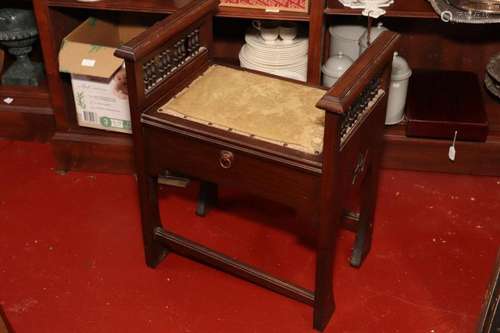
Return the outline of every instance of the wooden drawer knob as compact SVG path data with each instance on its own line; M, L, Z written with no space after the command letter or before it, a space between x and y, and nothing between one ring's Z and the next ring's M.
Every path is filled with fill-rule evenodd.
M220 152L219 163L222 168L227 169L231 168L234 159L234 155L230 152L224 150Z

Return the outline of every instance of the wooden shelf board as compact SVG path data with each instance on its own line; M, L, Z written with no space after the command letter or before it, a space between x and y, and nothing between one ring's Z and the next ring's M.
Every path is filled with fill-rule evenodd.
M405 130L404 125L387 127L384 138L385 142L385 148L382 163L382 168L435 172L492 176L500 176L500 132L491 132L485 143L458 141L456 143L456 160L453 162L448 159L448 150L450 145L450 141L445 140L414 138L409 138L405 136Z
M29 95L30 97L37 98L44 98L48 99L49 93L46 80L44 81L38 86L34 86L0 85L0 94L4 95L21 96L25 96Z
M81 2L73 0L48 0L49 7L83 8L88 9L106 10L113 11L145 12L154 13L171 13L191 2L193 0L103 0L96 2Z
M396 0L395 3L384 9L388 12L383 17L398 17L421 18L437 19L439 17L428 2L427 0ZM325 10L325 14L336 15L361 15L361 10L344 7L338 0L327 0L327 7Z
M126 134L81 127L76 127L66 130L57 130L51 140L58 170L66 172L71 170L76 171L86 171L116 173L134 173L133 158L133 145L131 136Z
M140 0L102 0L98 2L80 2L73 0L49 0L47 4L51 7L80 8L114 11L144 12L149 13L164 13L169 14L182 7L193 0ZM245 18L250 19L272 19L302 21L308 21L309 17L308 13L283 11L277 12L267 12L263 9L240 8L221 6L217 15L220 17Z
M490 133L494 132L498 132L500 137L500 101L487 92L485 87L483 88L484 106L485 104L486 112L488 117L489 129Z
M54 129L54 121L53 110L50 103L47 86L44 82L41 86L37 87L15 86L10 86L0 85L0 137L18 140L35 140L45 142L51 137ZM4 99L9 97L13 99L11 104L4 102Z
M103 144L119 145L132 146L132 138L130 134L102 130L91 128L83 127L76 125L74 127L70 128L65 131L57 131L54 135L75 141L79 141L92 143Z
M0 109L0 137L12 140L19 140L47 142L52 136L54 129L54 117L48 114L15 112L5 112Z
M10 86L0 85L0 112L18 112L38 114L48 115L52 115L53 111L50 102L49 94L47 86L44 81L40 86L36 87L24 86ZM11 98L14 100L9 104L3 100L7 98Z

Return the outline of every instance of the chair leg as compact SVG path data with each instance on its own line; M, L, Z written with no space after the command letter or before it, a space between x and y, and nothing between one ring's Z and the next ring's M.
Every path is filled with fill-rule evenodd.
M337 226L341 219L340 209L337 207L331 207L334 214L326 216L320 218L317 241L316 261L315 294L315 298L313 320L313 326L315 330L323 331L331 318L335 309L335 305L333 289L333 266Z
M378 180L378 170L372 164L368 171L362 187L360 219L350 263L354 267L360 267L367 255L371 247L374 217L377 196Z
M143 238L146 262L149 267L154 268L161 262L168 252L163 245L155 238L155 231L157 228L161 228L161 223L158 202L158 188L157 177L143 175L138 177L141 207L141 217Z
M205 216L209 208L217 203L218 195L218 188L217 184L205 181L201 181L200 188L197 205L196 214L197 215L202 217Z
M313 328L320 331L323 331L331 318L335 309L335 305L333 293L333 262L332 251L326 249L318 251L316 263L316 275L315 298L313 318Z

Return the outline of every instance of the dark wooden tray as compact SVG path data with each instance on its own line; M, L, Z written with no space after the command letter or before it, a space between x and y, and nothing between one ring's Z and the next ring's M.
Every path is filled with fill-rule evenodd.
M457 130L457 140L470 141L486 141L488 133L488 122L478 77L475 73L459 71L447 71L415 70L410 80L407 104L407 120L406 135L410 137L438 138L452 140Z

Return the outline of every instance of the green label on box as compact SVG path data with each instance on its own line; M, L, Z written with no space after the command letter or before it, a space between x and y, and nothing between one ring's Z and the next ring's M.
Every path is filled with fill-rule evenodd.
M108 128L115 128L126 129L131 129L131 121L124 120L111 118L107 117L100 117L100 122L103 127Z
M101 125L107 128L111 127L111 119L107 117L100 117L100 119Z

